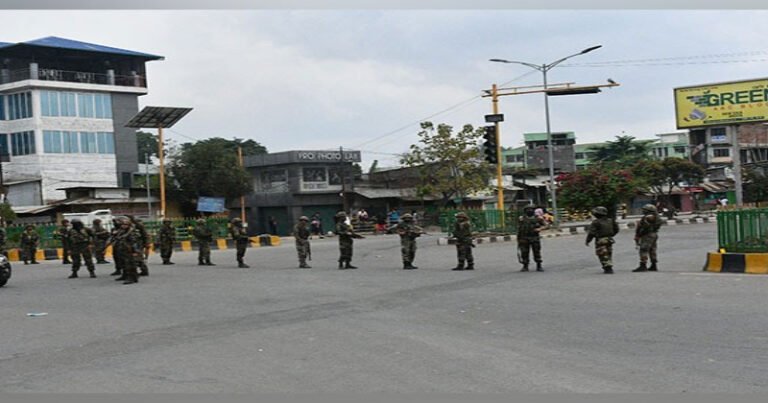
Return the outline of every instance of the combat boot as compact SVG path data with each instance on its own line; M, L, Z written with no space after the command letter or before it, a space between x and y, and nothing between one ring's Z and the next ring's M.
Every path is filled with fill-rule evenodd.
M351 265L351 260L347 260L346 263L345 268L348 269L357 269L358 267Z
M529 270L527 262L526 264L523 264L523 266L520 271L523 272L528 272Z
M209 258L207 261L206 259L205 265L210 266L217 266L211 262Z
M472 263L468 263L467 268L466 266L465 270L474 270L474 264Z
M249 268L250 266L241 261L241 262L238 263L238 268Z
M112 273L111 272L110 276L122 275L121 270L117 269Z
M127 285L131 284L138 283L138 277L136 276L132 276L134 277L127 278L124 280L123 285Z
M149 272L147 271L141 270L143 271L139 272L138 276L149 276Z
M339 260L338 269L341 270L346 269L346 267L344 267L344 262L343 260Z
M312 267L307 264L308 263L302 262L301 264L300 262L299 268L306 269L308 269Z
M417 268L411 264L407 262L405 262L403 266L403 270L413 270Z
M542 267L542 263L541 262L537 262L536 267L536 271L541 272L545 271L544 270Z
M641 262L639 266L631 272L647 272L648 270L645 262Z
M116 281L126 281L127 279L127 278L124 274L122 275L121 275L114 280Z
M74 271L74 269L68 278L78 278L78 276L77 271Z
M90 270L89 273L89 277L92 278L96 278L97 276L96 277L95 272L94 270Z
M604 274L613 274L614 272L612 266L603 266Z
M648 271L658 271L657 264L656 262L652 262L650 268L649 266Z
M463 271L464 269L464 262L460 261L456 267L451 270L455 271Z

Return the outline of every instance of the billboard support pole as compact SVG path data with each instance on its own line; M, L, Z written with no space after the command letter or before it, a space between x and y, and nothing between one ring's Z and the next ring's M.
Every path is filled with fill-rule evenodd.
M159 168L159 175L160 195L161 203L160 210L159 214L161 219L165 218L166 209L165 188L164 163L164 150L163 135L162 126L158 126L158 146Z
M734 181L736 201L736 205L740 207L743 205L743 193L742 182L741 161L740 148L739 129L739 125L732 125L731 129L733 141L733 157L732 155Z

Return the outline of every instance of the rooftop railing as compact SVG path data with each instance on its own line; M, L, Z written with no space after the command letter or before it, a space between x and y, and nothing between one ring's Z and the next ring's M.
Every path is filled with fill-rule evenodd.
M72 71L44 68L34 69L27 68L15 70L5 70L0 77L0 83L3 84L33 79L34 80L68 82L107 85L113 85L131 87L146 87L146 80L144 76L138 75L119 75L77 71Z

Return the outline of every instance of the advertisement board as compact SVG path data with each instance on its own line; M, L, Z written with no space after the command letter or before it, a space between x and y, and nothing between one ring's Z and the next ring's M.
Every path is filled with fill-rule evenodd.
M225 205L225 198L203 197L198 198L197 211L202 212L210 212L215 213L222 212L226 210Z
M730 125L768 121L768 78L745 81L709 84L697 86L674 88L677 129L722 125Z

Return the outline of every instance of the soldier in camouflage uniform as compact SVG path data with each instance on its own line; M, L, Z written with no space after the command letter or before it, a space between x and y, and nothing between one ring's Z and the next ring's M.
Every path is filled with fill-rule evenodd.
M116 220L118 227L111 240L113 246L115 263L121 268L122 274L116 281L123 281L123 284L131 284L138 283L137 263L143 252L138 238L139 232L135 231L129 218L122 217Z
M122 278L124 263L121 256L116 253L114 243L121 228L121 218L115 217L112 221L112 228L110 232L110 236L107 241L106 245L107 249L110 245L113 247L113 258L115 267L115 271L109 275L113 276L118 275L122 281Z
M7 257L8 255L6 247L6 237L7 235L4 222L0 224L0 254L1 254Z
M657 248L658 232L661 226L661 220L658 215L656 207L650 203L642 207L643 217L637 221L635 235L634 239L639 249L640 264L633 272L657 271ZM652 265L648 268L647 264L649 257Z
M32 225L27 225L24 232L22 232L20 240L20 244L22 251L22 258L25 264L31 263L32 264L39 264L36 260L36 255L37 247L39 243L39 236L35 230L35 227Z
M311 252L309 240L311 233L307 225L309 221L309 218L305 216L301 216L298 223L293 227L293 235L295 239L295 244L299 261L299 268L307 269L312 267L306 263L308 255L311 259Z
M140 247L141 253L136 257L136 265L139 270L139 276L149 276L148 267L145 260L148 258L151 242L151 238L142 221L131 216L127 216L133 225L133 229L136 233L136 238Z
M533 250L534 260L537 266L536 271L543 271L541 251L540 232L546 229L548 225L546 221L543 217L534 215L536 209L532 206L528 206L524 208L524 214L519 217L518 221L517 238L518 250L520 253L520 262L523 266L520 271L526 272L529 271L530 254L530 250Z
M93 234L94 255L95 255L97 264L105 264L110 262L105 260L105 256L107 247L107 243L110 236L110 232L106 228L102 226L100 218L93 221L91 230Z
M175 229L172 225L172 221L168 218L164 218L162 221L162 225L158 232L158 240L161 258L162 258L163 265L171 265L175 264L171 260L176 233Z
M455 215L456 220L454 226L452 234L456 241L456 245L458 261L457 267L453 268L454 271L470 270L474 270L474 261L472 253L473 240L471 224L467 215L463 212L460 212ZM467 265L465 269L465 260Z
M347 214L343 211L339 211L335 216L337 221L335 228L335 232L339 238L340 256L339 261L339 269L357 269L356 266L351 265L351 260L353 253L353 238L364 238L353 231L353 228L346 223Z
M413 263L417 246L416 238L422 235L424 232L422 228L414 224L413 217L409 212L401 216L401 222L396 225L394 229L400 237L401 243L401 253L403 264L403 269L408 270L419 269L411 263Z
M71 264L70 257L71 253L70 252L70 242L68 237L71 227L69 224L69 220L65 219L61 221L61 226L57 230L57 235L61 241L62 249L62 264Z
M202 265L215 266L215 264L211 263L210 252L211 252L210 245L213 239L213 233L206 225L206 220L200 217L197 221L196 226L193 231L193 236L197 239L199 250L198 261L198 265Z
M620 231L616 220L608 216L608 212L605 207L599 206L592 210L592 213L595 218L590 225L585 244L589 246L592 239L595 239L595 252L601 264L605 274L613 274L612 255L612 245L614 241L613 237Z
M249 268L249 265L244 263L244 256L248 247L249 239L246 228L244 228L242 220L239 218L235 218L231 220L230 233L236 245L236 257L238 264L238 268Z
M78 278L78 272L81 265L81 261L85 263L91 278L96 278L95 271L91 253L91 241L93 237L92 231L84 226L81 220L77 219L73 219L71 223L71 227L68 232L67 237L69 240L72 264L72 274L67 278Z

